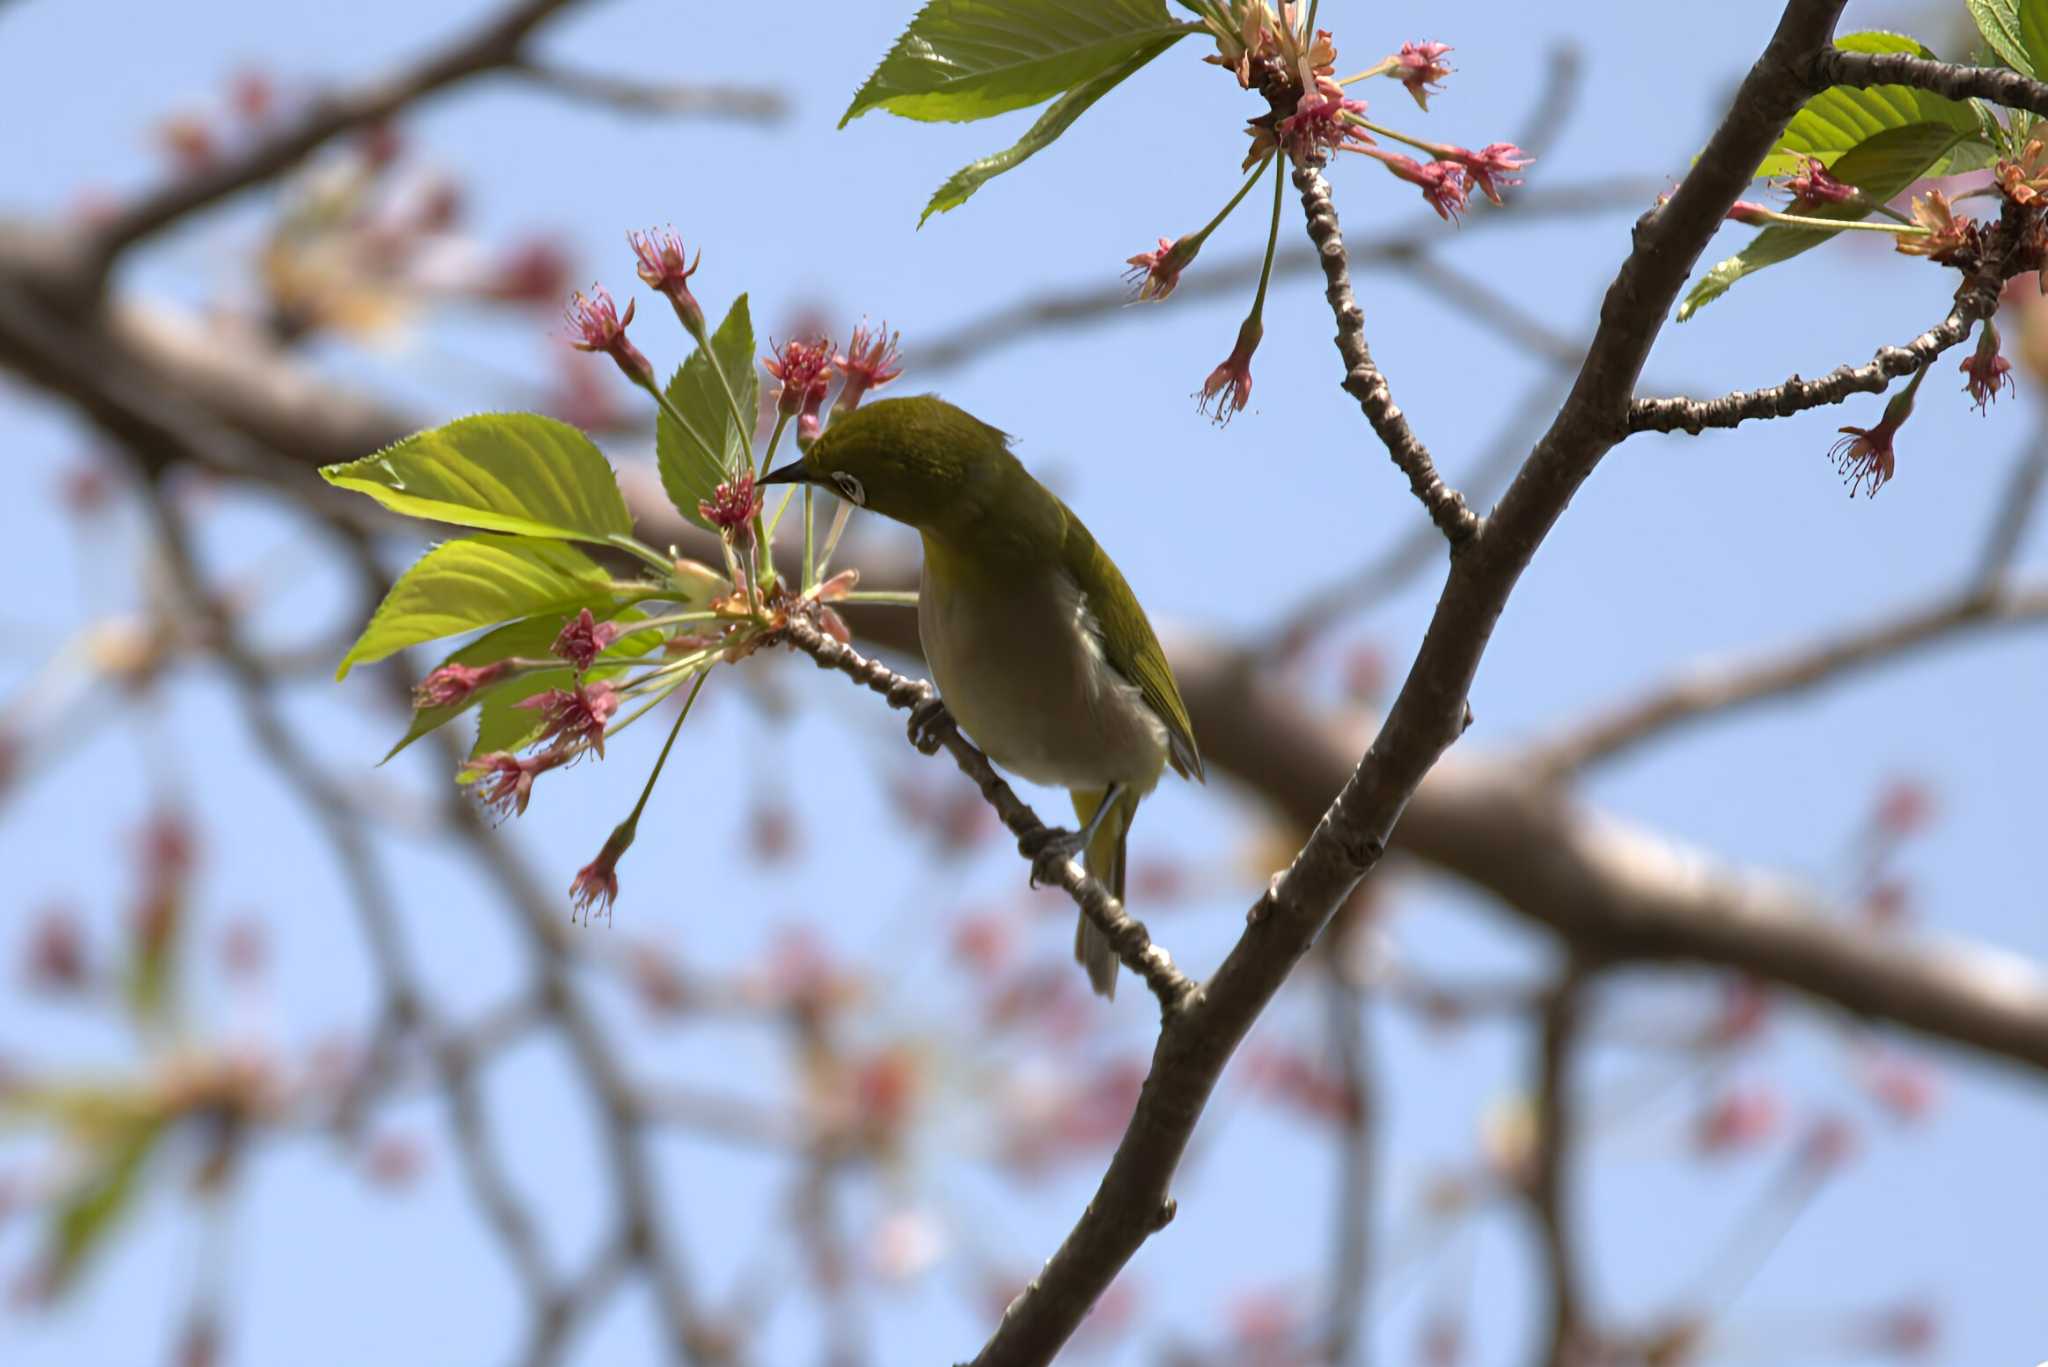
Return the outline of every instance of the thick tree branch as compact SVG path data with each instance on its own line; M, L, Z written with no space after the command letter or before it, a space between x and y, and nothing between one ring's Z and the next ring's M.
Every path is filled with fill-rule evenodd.
M1827 638L1764 657L1720 665L1704 665L1539 747L1531 758L1539 771L1556 776L1569 774L1697 722L1811 689L1855 671L1890 662L1919 648L1944 641L1966 630L2035 623L2048 618L2048 584L2006 588L1973 586L1920 607Z
M1176 967L1165 949L1153 942L1144 924L1129 916L1105 884L1087 873L1077 858L1038 854L1055 829L1046 826L997 773L986 755L967 739L940 704L931 684L902 675L827 636L805 618L791 617L783 633L790 644L823 668L837 670L884 697L891 707L912 712L912 740L928 754L943 747L978 788L1033 863L1033 876L1063 889L1113 945L1123 963L1145 981L1159 1001L1164 1016L1170 1019L1199 989Z
M1830 46L1812 57L1810 79L1816 88L1839 85L1861 88L1883 85L1904 85L1941 94L1953 99L1982 98L1999 105L2048 117L2048 85L2008 69L1980 67L1929 60L1905 53L1887 54L1850 53Z
M1637 399L1628 406L1628 429L1631 433L1684 431L1696 435L1708 428L1731 428L1747 421L1783 417L1822 406L1841 403L1856 393L1881 393L1893 380L1911 374L1967 338L1974 325L1997 310L1997 281L1974 282L1962 291L1946 320L1904 345L1879 348L1872 361L1860 366L1842 365L1811 382L1794 375L1781 384L1761 389L1734 392L1707 401L1678 398Z
M1442 480L1428 451L1393 400L1389 384L1373 360L1365 336L1364 319L1349 278L1348 261L1328 183L1318 162L1297 165L1292 179L1301 196L1309 236L1315 245L1326 282L1326 295L1337 320L1335 342L1346 367L1343 388L1352 395L1434 523L1455 550L1472 540L1480 528L1480 518L1467 507L1462 496Z

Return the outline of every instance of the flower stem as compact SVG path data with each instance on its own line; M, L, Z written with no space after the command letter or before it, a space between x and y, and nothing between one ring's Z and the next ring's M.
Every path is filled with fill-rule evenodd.
M1384 75L1401 65L1396 57L1389 56L1373 66L1339 81L1338 85L1347 87L1360 81Z
M1205 226L1192 236L1197 247L1220 226L1242 201L1264 173L1274 157L1270 155L1258 164L1229 200Z
M638 820L664 767L666 760L695 700L710 676L708 670L698 676L675 721L639 798L624 824L629 831L636 829Z
M916 606L920 600L918 591L884 590L865 591L855 590L848 593L836 601L877 605Z
M1367 119L1360 115L1347 112L1345 116L1346 121L1379 135L1429 153L1434 158L1443 159L1452 149L1448 145L1431 142L1413 137Z
M1249 316L1253 319L1261 319L1275 257L1285 188L1287 183L1286 177L1276 170L1274 203L1268 241L1253 305Z

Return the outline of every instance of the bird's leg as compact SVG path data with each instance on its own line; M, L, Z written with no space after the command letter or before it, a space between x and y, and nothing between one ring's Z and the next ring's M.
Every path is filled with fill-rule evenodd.
M1048 827L1019 842L1020 851L1032 861L1031 886L1035 888L1041 880L1041 867L1083 856L1122 793L1124 786L1121 782L1111 784L1093 813L1080 831Z
M935 727L946 717L945 703L935 692L912 707L907 724L907 733L910 741L919 752L928 755L936 754L943 742Z

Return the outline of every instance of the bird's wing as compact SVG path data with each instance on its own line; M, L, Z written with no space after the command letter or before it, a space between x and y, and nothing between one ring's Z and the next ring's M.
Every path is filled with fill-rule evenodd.
M1204 782L1204 770L1188 715L1163 650L1141 606L1118 569L1081 522L1062 502L1060 508L1066 519L1062 550L1064 568L1082 589L1088 609L1100 626L1103 651L1110 664L1140 689L1142 697L1166 726L1173 766L1184 777Z

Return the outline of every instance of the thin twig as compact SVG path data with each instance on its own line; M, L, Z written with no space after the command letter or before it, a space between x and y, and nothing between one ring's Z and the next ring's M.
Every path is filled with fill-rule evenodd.
M732 84L698 84L633 80L604 72L578 69L521 56L509 65L512 73L540 88L580 100L631 113L665 118L678 117L718 119L772 125L787 117L790 102L775 87Z
M1538 1045L1535 1097L1536 1121L1528 1195L1541 1235L1551 1300L1544 1361L1551 1367L1570 1367L1589 1360L1581 1271L1572 1244L1569 1178L1577 1141L1571 1075L1587 988L1587 969L1576 963L1567 967L1545 1005Z
M1429 453L1393 400L1388 382L1373 360L1364 332L1364 314L1356 301L1350 281L1347 258L1329 187L1319 164L1312 160L1296 167L1292 179L1301 196L1309 236L1315 244L1326 282L1326 296L1337 319L1336 344L1346 366L1343 388L1351 393L1434 523L1456 551L1479 533L1480 519L1466 505L1462 496L1442 480Z
M2038 431L2031 435L1998 500L1976 571L1978 584L1993 585L2004 577L2019 554L2035 516L2048 478L2048 431Z
M1879 621L1771 655L1730 664L1697 666L1637 699L1611 709L1531 753L1531 767L1553 777L1574 773L1701 721L1808 690L1852 672L1880 665L1974 629L2027 624L2048 619L2048 584L1988 590L1975 584L1909 611L1893 613Z
M1997 310L1997 282L1974 282L1961 293L1946 320L1904 345L1881 347L1870 362L1860 366L1842 365L1811 382L1795 375L1779 385L1748 391L1737 391L1707 401L1682 398L1636 399L1628 406L1629 433L1685 431L1696 435L1708 428L1731 428L1748 421L1784 417L1821 406L1840 403L1856 393L1881 393L1893 380L1912 373L1967 338L1973 326Z
M86 244L83 280L88 295L97 294L117 258L129 248L194 213L284 173L335 138L384 122L430 95L484 73L505 68L519 59L533 32L575 0L520 0L474 31L408 67L345 93L318 98L297 120L260 139L240 155L184 175L118 210L100 225Z

